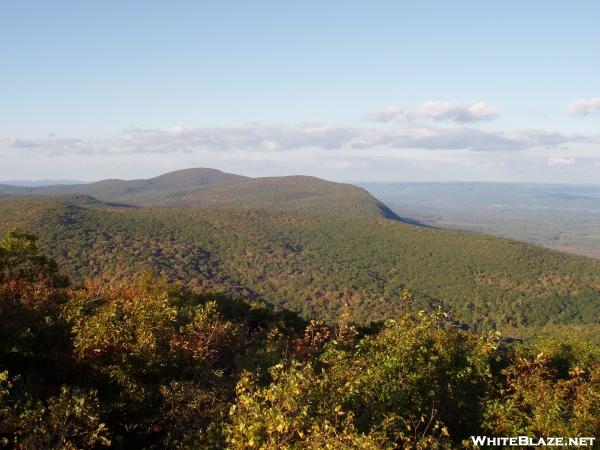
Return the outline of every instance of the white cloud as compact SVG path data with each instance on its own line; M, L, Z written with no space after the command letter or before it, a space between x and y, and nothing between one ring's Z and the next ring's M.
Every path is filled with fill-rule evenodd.
M280 147L278 143L274 141L270 140L265 140L267 141L263 141L261 147L266 151L272 152L280 150Z
M556 132L544 130L523 130L510 132L498 131L486 131L478 129L465 127L452 127L413 126L386 130L366 130L351 143L352 147L365 149L375 147L435 149L483 151L517 151L532 148L542 148L555 147L564 143L579 140L579 136L567 136Z
M448 121L458 123L468 123L495 120L498 116L498 112L497 108L484 102L459 103L447 101L427 101L420 106L414 111L407 112L396 106L388 106L372 112L368 116L370 120L378 122L389 122L393 121L406 122L411 120L424 119L438 121Z
M400 108L393 106L389 106L374 111L369 114L369 119L376 122L404 121L410 120L410 115L404 111Z
M498 118L498 112L497 108L484 102L460 103L445 101L427 101L415 111L417 116L431 119L437 121L453 121L459 123L466 123L480 121L488 121Z
M581 99L573 102L567 105L565 109L569 114L573 115L577 115L584 116L593 114L600 113L600 97L594 97L587 99Z
M243 151L248 152L281 152L314 148L326 150L353 149L371 150L376 148L438 150L467 150L479 152L517 151L535 148L554 148L567 143L585 141L584 137L576 135L565 135L554 131L540 130L494 131L461 126L442 127L429 125L406 124L383 128L364 128L335 126L318 123L304 123L293 126L267 126L258 124L241 127L145 129L137 128L125 130L111 138L96 140L86 140L75 138L61 138L54 136L38 139L0 138L0 150L25 151L50 154L162 154L183 152L188 153L207 150L225 152Z
M330 149L342 147L352 140L357 132L353 129L317 123L305 123L295 126L271 126L255 125L242 127L188 128L147 129L137 128L127 129L115 136L102 140L85 140L69 138L50 138L32 139L0 138L0 148L5 148L38 150L57 153L91 153L114 154L147 153L170 153L180 151L212 150L221 151L247 150L254 151L280 151L311 147Z
M561 166L572 165L577 161L573 158L554 156L556 157L552 157L548 158L547 164L550 166Z

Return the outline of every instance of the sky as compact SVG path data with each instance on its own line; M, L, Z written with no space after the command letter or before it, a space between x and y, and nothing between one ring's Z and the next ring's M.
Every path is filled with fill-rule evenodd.
M0 179L63 179L144 178L187 167L210 167L251 176L303 174L343 181L503 181L600 183L600 1L573 1L312 1L106 1L94 2L20 0L1 4L0 19Z

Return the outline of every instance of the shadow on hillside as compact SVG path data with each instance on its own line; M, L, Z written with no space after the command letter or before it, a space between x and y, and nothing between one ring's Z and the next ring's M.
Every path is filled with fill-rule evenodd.
M408 217L402 217L398 216L395 212L386 205L380 202L378 206L380 211L385 218L391 220L397 221L408 224L428 228L438 228L433 226L426 224L416 219Z
M422 222L416 219L408 217L398 217L398 221L409 224L422 227L434 229L439 229L439 227L432 226Z

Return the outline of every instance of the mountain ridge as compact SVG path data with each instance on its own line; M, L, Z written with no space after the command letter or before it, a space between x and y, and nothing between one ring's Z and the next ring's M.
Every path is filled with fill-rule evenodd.
M328 181L315 177L300 175L252 178L207 168L190 168L163 174L153 178L129 180L108 179L89 184L37 187L0 186L0 195L41 195L56 196L68 194L76 194L92 196L102 202L124 204L146 207L192 207L209 208L222 207L229 208L280 209L314 213L350 215L376 217L399 220L398 216L389 208L362 188L351 184Z
M294 211L239 208L119 208L82 198L76 199L37 196L0 199L0 234L12 227L27 227L40 236L40 242L49 254L68 270L68 275L79 282L99 276L125 278L147 269L194 288L220 290L247 298L259 297L274 305L300 313L303 317L335 320L347 304L358 323L394 318L402 307L399 297L406 286L414 295L413 309L442 308L456 312L458 318L476 329L528 329L556 324L597 327L600 316L600 262L505 239L478 234L421 227L382 218L326 215Z

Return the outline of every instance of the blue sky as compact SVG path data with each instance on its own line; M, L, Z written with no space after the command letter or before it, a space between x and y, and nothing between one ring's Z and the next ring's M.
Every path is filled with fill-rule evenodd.
M209 166L255 176L305 173L340 180L399 181L422 180L475 180L595 182L600 176L600 1L555 1L283 2L279 1L161 2L34 2L25 0L3 4L0 20L0 178L66 178L143 177L189 166Z

